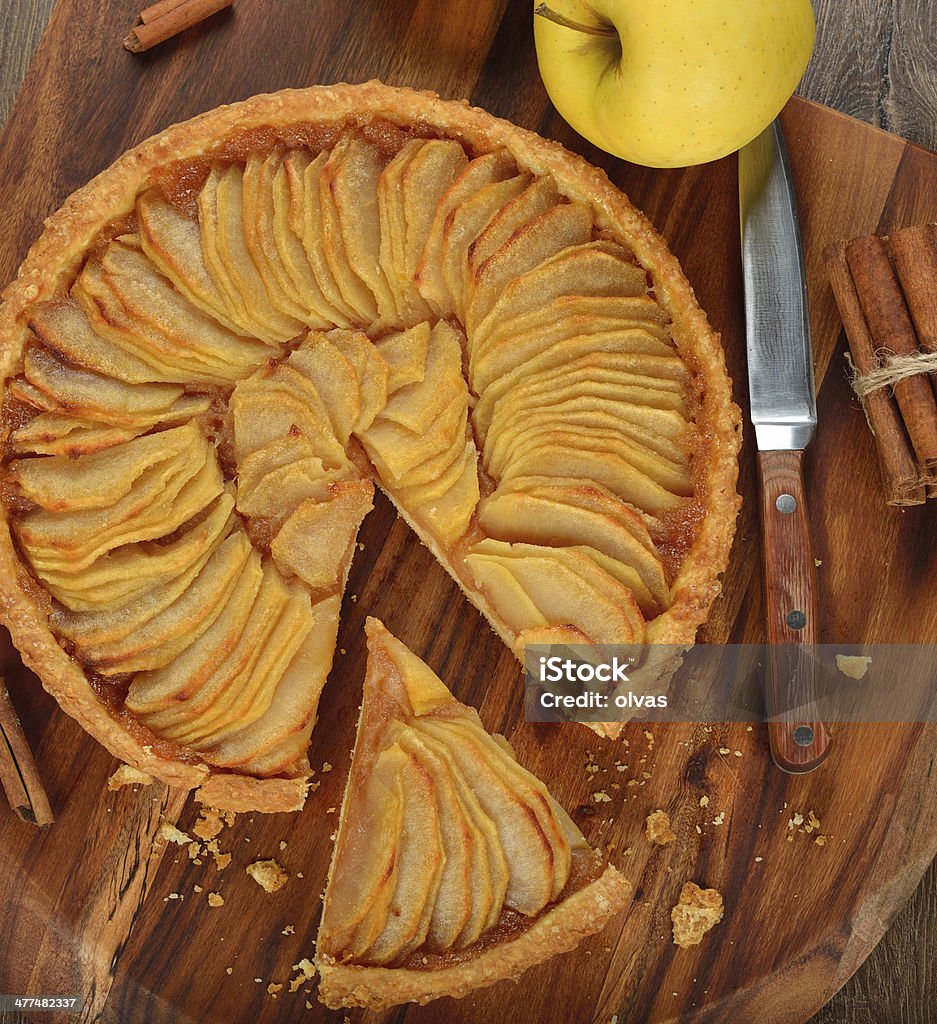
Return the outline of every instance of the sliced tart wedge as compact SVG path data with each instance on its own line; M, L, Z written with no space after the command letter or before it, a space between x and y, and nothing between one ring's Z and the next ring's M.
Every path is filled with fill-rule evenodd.
M326 892L316 956L320 976L319 997L328 1007L366 1006L376 1010L406 1001L425 1003L444 995L459 997L503 979L515 979L527 968L574 947L586 936L598 931L627 904L632 887L614 867L602 863L541 781L518 764L507 740L487 734L475 710L457 701L439 678L374 617L366 622L369 653L361 715Z

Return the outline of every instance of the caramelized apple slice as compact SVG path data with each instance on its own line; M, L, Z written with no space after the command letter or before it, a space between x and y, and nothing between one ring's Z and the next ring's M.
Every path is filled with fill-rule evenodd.
M437 315L448 315L453 311L452 297L442 270L442 262L445 249L444 238L450 215L482 189L492 184L516 176L517 170L513 160L505 151L498 151L480 156L469 162L457 179L438 201L414 277L415 283L421 294Z
M627 509L622 504L616 516L600 513L562 500L564 492L558 487L554 493L558 500L520 493L494 494L479 505L479 523L487 535L496 539L551 547L576 546L593 549L626 567L611 573L633 592L644 617L649 619L670 606L670 596L661 561L620 522ZM637 522L644 529L638 517L630 513Z
M89 612L126 605L147 590L179 575L195 562L207 548L213 546L217 538L227 533L234 504L233 497L227 490L199 516L187 524L178 537L170 542L142 542L121 547L102 556L81 572L59 572L44 570L44 585L66 609L75 612Z
M225 295L218 287L205 264L199 223L187 217L169 204L158 190L152 189L138 198L136 208L141 246L146 254L160 270L189 301L235 333L256 338L256 326L246 318L238 306L230 306Z
M496 562L513 574L549 625L574 625L595 643L622 643L643 642L645 623L632 593L609 575L581 549L566 547L544 547L520 543L510 544L488 538L473 546L465 560L471 571L488 561ZM538 623L514 623L508 622L516 633Z
M306 215L303 176L310 161L307 153L288 153L280 162L272 153L262 164L260 188L268 188L272 214L272 229L276 258L286 275L285 289L293 291L298 302L308 311L307 317L323 325L350 326L349 311L332 301L304 244Z
M231 767L255 764L288 742L293 735L304 734L308 745L308 737L314 723L319 699L331 667L338 627L341 595L336 594L313 605L309 632L277 683L269 708L257 721L233 732L206 753L206 759L217 765Z
M348 326L361 321L359 313L346 301L333 273L325 247L320 191L322 171L330 155L326 150L312 159L307 152L299 150L290 152L284 162L289 190L289 224L302 242L310 268L325 299L341 315L333 321L336 325Z
M105 675L121 675L163 667L171 662L212 624L223 609L251 549L245 534L237 530L218 546L194 580L178 599L130 635L108 643L96 645L82 652L87 665Z
M77 366L84 367L103 375L133 384L157 381L178 381L183 376L177 369L172 372L157 370L137 356L127 353L119 345L97 333L76 303L69 301L51 301L34 306L28 327L51 350Z
M327 499L320 501L313 499L303 502L285 521L271 544L271 553L277 565L285 575L295 575L313 590L332 588L340 584L347 571L360 523L373 506L373 484L367 480L350 480L329 485Z
M369 428L377 415L386 406L390 372L389 367L377 347L362 332L337 330L329 333L329 341L353 364L358 380L359 403L360 411L354 427L354 432L359 433Z
M466 287L475 280L476 275L481 266L513 236L522 227L560 203L561 198L550 176L540 176L534 178L525 190L503 206L469 247L465 280Z
M95 453L125 442L143 433L148 427L131 428L111 426L91 420L50 413L41 413L10 433L8 440L9 451L13 455L54 455L72 458ZM180 419L187 420L189 416L180 416Z
M132 713L143 717L188 701L220 667L238 642L248 620L263 578L260 555L256 552L249 552L235 584L214 622L173 660L161 668L137 673L132 680L125 704Z
M270 301L278 312L313 329L330 327L333 323L319 313L320 306L309 302L300 285L292 276L282 257L277 237L277 221L274 197L274 180L281 169L282 155L276 148L265 157L256 152L249 155L244 166L242 178L242 216L244 243ZM301 248L301 243L293 236L293 243ZM288 192L284 212L288 210ZM283 183L288 188L284 173ZM285 217L280 225L286 226Z
M511 282L572 246L587 243L592 235L592 214L588 207L578 204L567 203L551 208L520 228L496 251L474 270L463 310L467 333L472 337L475 325L481 322Z
M381 268L391 290L396 307L404 323L413 323L428 318L430 309L413 285L412 274L407 272L406 241L407 228L404 195L402 185L405 172L413 159L428 143L421 139L412 139L406 143L381 172L376 188L380 231L380 260Z
M438 209L444 195L465 169L468 161L461 146L453 140L429 140L424 143L405 168L400 185L405 223L405 272L408 282L414 279Z
M644 269L630 262L627 251L612 243L599 240L572 246L513 280L482 319L474 325L470 340L472 348L484 343L484 339L498 325L509 319L540 309L561 296L642 296L646 294L647 282Z
M502 208L523 192L531 180L528 174L518 174L510 178L488 184L454 208L447 218L444 229L441 256L442 277L445 282L449 300L442 312L445 316L451 309L464 321L467 299L469 251L475 240Z
M479 489L477 459L477 450L470 440L464 447L461 455L453 464L450 471L437 481L415 487L400 488L396 496L402 508L426 525L434 537L447 546L451 546L467 532L479 501Z
M389 397L405 386L421 382L425 378L431 332L430 323L422 322L407 330L388 335L375 342L376 347L388 365L389 371L387 390Z

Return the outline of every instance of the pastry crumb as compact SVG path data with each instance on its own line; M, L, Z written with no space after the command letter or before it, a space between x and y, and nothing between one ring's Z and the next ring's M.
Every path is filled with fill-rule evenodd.
M592 793L593 800L597 803L611 802L611 797L603 790Z
M224 906L224 899L218 892L209 892L207 899L208 905L214 908Z
M283 989L284 985L272 982L267 985L266 991L272 998L277 998L277 994Z
M286 936L295 934L295 928L292 924L287 924L281 932L282 935Z
M200 817L192 829L193 833L205 842L215 838L222 830L225 823L221 816L221 812L216 808L203 808L200 813Z
M681 948L687 948L700 943L705 933L721 921L724 913L724 905L722 895L715 889L702 889L690 880L684 884L677 904L672 908L671 917L673 928L673 942Z
M678 837L672 830L669 815L664 811L659 809L648 815L646 821L646 839L655 845L663 846L675 841Z
M855 656L836 654L836 661L837 669L844 675L851 679L858 680L863 679L867 672L872 660L871 656Z
M701 808L705 808L709 805L710 801L707 795L700 796L699 805Z
M181 846L188 846L192 841L190 836L180 830L174 825L165 821L161 823L158 834L159 838Z
M135 785L148 786L154 782L154 777L127 764L122 764L109 778L107 784L108 791L116 791L126 785Z
M256 861L245 868L246 873L256 881L266 892L271 893L278 891L285 885L289 877L286 871L273 859Z

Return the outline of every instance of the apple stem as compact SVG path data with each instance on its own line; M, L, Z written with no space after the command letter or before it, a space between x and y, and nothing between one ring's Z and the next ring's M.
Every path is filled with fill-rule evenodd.
M618 33L612 25L588 25L571 19L553 10L545 3L541 3L533 10L535 14L563 27L591 35L603 37L612 37Z

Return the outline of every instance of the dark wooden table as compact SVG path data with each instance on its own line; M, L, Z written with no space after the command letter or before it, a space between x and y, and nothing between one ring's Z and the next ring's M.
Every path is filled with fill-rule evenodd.
M937 32L928 0L891 0L886 5L876 0L814 0L818 23L817 51L798 92L854 116L877 125L932 149L937 149ZM810 1024L935 1024L937 1014L937 862L926 875L919 888L876 949L850 981ZM0 123L2 127L54 0L0 0ZM128 24L137 6L130 0L128 7Z

